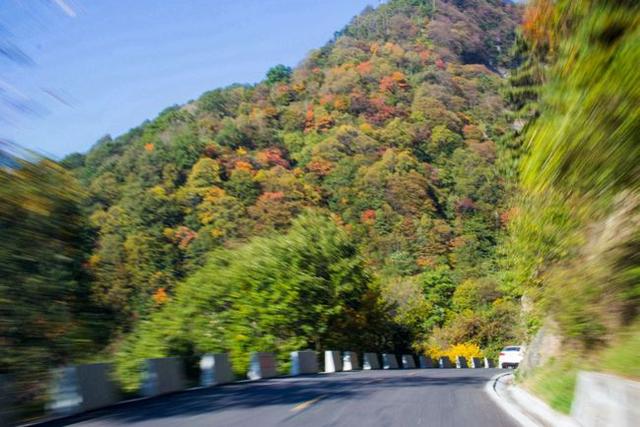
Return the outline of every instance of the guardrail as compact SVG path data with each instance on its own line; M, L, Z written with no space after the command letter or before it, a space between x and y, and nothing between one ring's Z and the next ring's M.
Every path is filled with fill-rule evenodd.
M416 368L415 359L413 355L409 355L405 354L406 355L402 355L401 362L402 360L402 367L406 369L414 369Z
M229 359L228 354L224 353L210 353L202 356L200 363L200 369L201 373L200 378L200 386L210 386L232 382L234 380L234 376Z
M447 357L440 357L438 361L438 364L439 368L452 368L453 366L450 359Z
M54 370L53 375L54 379L52 393L57 398L49 403L48 410L54 414L67 415L99 408L116 403L122 398L116 385L111 379L111 365L104 363L97 364L76 365Z
M514 373L503 373L496 376L486 385L485 389L498 405L523 425L549 425L567 427L636 427L640 418L640 382L614 375L597 372L579 371L574 391L570 414L566 415L550 407L548 403L513 382Z
M477 369L478 368L482 368L484 364L482 360L483 359L481 359L477 357L472 357L471 360L471 368Z
M382 356L383 364L383 369L398 369L399 367L397 358L395 354L388 353L384 353Z
M107 363L75 365L55 370L47 410L50 415L61 416L71 415L112 405L122 401L122 395L112 377L112 365ZM353 351L327 350L324 354L324 372L328 373L366 369L416 369L416 357L411 354L397 355L393 353L363 353L361 367L359 354ZM185 390L187 386L184 360L176 357L145 359L144 370L140 394L145 397L150 397ZM228 354L224 353L207 353L200 358L200 386L206 387L229 383L236 380ZM269 379L278 376L278 368L276 354L269 352L255 352L250 354L250 366L246 376L251 380ZM309 350L290 352L291 364L290 375L318 374L319 370L318 352ZM436 363L432 358L422 355L417 358L419 369L442 368L453 368L450 358L442 357ZM0 393L0 419L4 425L8 425L10 403L3 399L9 393ZM487 368L490 362L486 359L472 358L472 366L476 368L481 367L482 361ZM10 387L7 380L0 375L0 390ZM465 359L458 357L455 363L461 367L467 367Z
M423 369L434 368L434 362L432 358L430 357L425 356L421 355L420 357L419 355L419 367Z
M466 358L462 356L457 356L456 359L456 368L460 369L461 368L468 368L468 366Z
M629 427L636 426L640 417L640 382L634 381L611 375L599 373L581 371L578 375L571 412L571 417L584 427L609 426Z
M358 354L352 351L346 351L343 355L343 370L345 371L360 370L361 368L359 363Z
M343 370L342 362L342 358L339 351L327 350L325 353L325 367L324 372L328 373L339 372Z
M292 376L307 374L313 374L318 373L318 359L315 351L306 350L308 351L299 351L291 352L291 368L290 372Z
M249 379L254 380L270 378L277 376L277 364L275 354L270 352L252 352L250 358L250 367L247 376Z
M364 353L364 358L363 369L366 370L377 370L381 368L380 361L378 354L374 353Z
M175 357L169 357L165 358L145 359L145 368L142 387L142 396L149 397L179 391L186 388L186 384L183 361L179 358Z

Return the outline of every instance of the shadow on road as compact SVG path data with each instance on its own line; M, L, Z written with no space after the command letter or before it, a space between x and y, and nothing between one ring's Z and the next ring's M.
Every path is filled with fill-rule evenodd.
M458 387L462 386L483 387L490 376L488 372L447 370L443 371L431 370L432 375L418 375L428 371L410 370L399 370L341 374L290 378L282 378L253 382L236 383L227 385L180 392L145 400L126 403L116 406L42 424L50 427L67 425L87 420L98 420L120 424L132 423L179 416L192 416L232 409L252 408L270 405L292 406L323 395L323 400L342 399L367 399L370 394L386 389L416 387Z

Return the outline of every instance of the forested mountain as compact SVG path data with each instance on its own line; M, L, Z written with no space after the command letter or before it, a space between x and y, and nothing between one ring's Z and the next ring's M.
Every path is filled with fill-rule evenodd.
M116 138L104 137L85 154L72 154L58 164L2 143L0 153L0 372L16 382L21 403L42 403L47 369L79 360L115 360L121 385L135 392L143 358L170 355L189 357L212 351L229 351L237 374L246 372L248 353L255 350L278 352L283 371L290 350L413 351L433 355L494 356L503 344L531 343L518 378L557 408L568 411L578 369L602 370L639 378L640 354L639 228L640 98L637 67L640 51L640 2L589 0L532 0L526 8L498 0L392 0L358 15L326 45L310 53L297 67L273 66L261 83L216 89L187 104L166 109L158 117Z
M5 358L9 373L37 358L34 370L81 359L117 357L120 377L134 390L141 359L149 356L198 354L208 351L230 351L236 371L244 373L249 350L277 350L284 360L289 349L338 347L356 350L417 350L434 354L493 355L504 342L520 339L519 292L504 286L500 267L505 255L496 250L512 215L507 196L512 191L498 170L501 141L510 136L511 121L501 92L521 8L503 0L392 0L375 8L367 8L323 47L313 51L294 68L274 66L261 83L212 90L186 105L170 107L158 116L121 136L101 138L86 154L71 154L57 166L45 162L39 173L74 195L64 200L70 210L62 237L48 235L59 245L42 245L43 257L60 250L52 271L66 271L64 283L54 273L47 276L52 311L34 316L29 330L4 329L1 336L13 353ZM51 233L42 226L58 209L55 204L41 210L27 203L26 214L3 208L7 234L16 226L28 230L25 236ZM1 170L4 181L40 185L21 178L39 163ZM6 267L20 284L29 268L20 257ZM43 345L36 332L39 321L53 325L46 339L62 343L60 347ZM6 257L25 252L7 239ZM17 304L22 300L8 291L16 284L6 279L4 288ZM13 316L16 325L24 313Z
M95 244L86 262L94 299L112 312L114 337L150 333L139 322L170 317L174 323L151 345L157 353L194 352L240 348L281 347L282 341L320 348L327 330L382 309L388 326L381 329L375 346L404 348L428 343L441 349L468 341L493 351L515 331L497 326L517 311L517 305L502 294L491 274L496 271L496 243L507 219L504 185L496 170L496 142L508 129L500 87L504 83L498 70L506 66L504 53L512 46L518 9L500 0L449 1L396 0L365 10L323 47L310 53L297 67L275 66L261 83L213 90L186 105L170 107L154 119L117 138L104 137L86 155L72 154L62 162L89 191L84 204ZM304 294L308 262L325 271L328 267L314 246L336 233L346 240L359 272L355 277L339 269L317 273L334 286L354 286L353 304L343 297L329 303L321 291ZM200 322L223 322L227 315L248 329L239 334L227 327L206 344L173 335L171 331L189 331ZM288 235L303 258L297 276L295 257L266 243L288 231L293 222L299 225ZM295 304L318 312L293 331L285 327ZM280 309L265 317L239 307L245 299ZM183 294L216 296L201 306L189 307ZM254 277L266 277L257 284L245 276L264 257L266 275L259 268ZM279 292L303 292L287 306ZM266 252L248 256L247 241ZM239 272L222 283L213 279L227 275L226 269ZM323 216L325 220L295 220L299 215ZM267 236L264 244L254 243L256 236ZM260 344L255 340L265 334L271 338ZM282 274L287 287L275 281ZM365 305L366 294L376 301ZM148 351L137 345L137 355Z
M505 131L502 100L498 92L501 53L509 48L515 23L514 8L499 1L435 2L409 1L396 1L365 11L324 47L312 53L294 70L279 65L270 70L265 81L255 85L238 85L209 92L194 102L165 110L159 117L115 139L106 137L85 155L72 155L63 162L80 178L90 192L88 207L97 242L89 260L96 298L111 307L124 331L156 309L161 294L170 299L177 283L204 264L208 252L219 247L234 248L251 237L286 230L294 218L308 208L322 209L345 228L385 287L411 288L405 291L423 293L425 273L449 276L453 285L478 276L490 269L497 234L501 226L502 183L495 171L496 141Z

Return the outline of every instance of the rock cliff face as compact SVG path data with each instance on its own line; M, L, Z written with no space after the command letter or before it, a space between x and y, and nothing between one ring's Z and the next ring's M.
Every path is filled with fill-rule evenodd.
M520 375L524 377L528 376L532 371L538 367L542 366L553 357L555 357L561 354L562 339L559 333L557 324L552 320L547 320L545 324L541 327L526 348L523 360L519 368Z

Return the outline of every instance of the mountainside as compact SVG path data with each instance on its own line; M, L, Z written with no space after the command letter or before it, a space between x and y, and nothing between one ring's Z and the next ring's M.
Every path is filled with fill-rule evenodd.
M587 0L531 0L526 7L490 0L393 0L359 14L325 46L312 52L296 67L274 66L260 83L213 90L185 105L170 108L119 138L104 137L86 154L72 154L58 164L0 140L0 376L12 382L23 416L42 411L50 368L94 359L115 361L122 387L137 392L143 358L170 355L184 357L191 375L198 371L192 362L204 352L229 352L237 375L245 375L250 351L276 351L281 372L287 371L289 351L302 349L413 352L433 356L495 356L503 345L530 343L516 379L560 410L569 411L578 370L600 371L640 379L639 181L640 90L637 68L640 51L640 2Z
M222 247L231 252L256 236L281 235L297 216L310 209L329 217L363 258L363 267L372 275L367 285L375 289L394 327L380 345L404 347L421 342L436 328L451 325L439 338L441 348L468 341L495 350L513 331L498 331L495 323L515 312L516 306L503 298L493 279L475 280L495 270L495 246L503 225L503 184L495 169L496 142L506 131L499 69L512 42L518 9L501 1L445 1L395 0L360 14L327 45L311 53L293 70L281 65L271 69L262 83L213 90L186 105L168 108L153 120L117 138L104 137L85 155L71 155L62 162L82 180L90 193L86 204L96 243L87 264L92 275L94 298L111 310L121 333L165 307L175 305L176 285L206 264L211 252ZM294 332L296 344L321 345L310 333ZM204 283L192 278L187 284L206 293ZM175 351L165 336L160 353ZM234 337L217 344L227 349ZM189 351L209 350L206 345Z
M58 164L31 154L15 155L9 147L0 146L2 191L0 195L0 297L2 304L0 374L11 374L26 414L36 409L46 394L48 369L76 361L115 359L124 387L136 390L142 358L167 355L191 356L210 351L229 351L237 373L245 372L249 351L277 351L285 371L288 351L301 348L428 352L432 355L495 355L501 344L520 339L519 294L501 285L500 266L505 256L497 250L510 217L506 196L511 190L498 171L498 152L510 129L501 92L505 82L502 77L520 11L517 6L498 0L393 0L359 14L325 46L310 53L297 67L274 66L261 83L213 90L185 105L168 108L156 118L116 138L104 137L86 154L72 154Z
M522 64L511 74L509 98L526 127L508 139L511 173L519 184L508 235L503 248L506 256L504 286L516 288L522 296L523 315L527 318L529 335L537 334L519 375L526 385L558 409L569 413L578 370L601 371L636 379L640 378L640 278L638 264L640 237L640 198L638 194L640 149L640 90L637 67L640 56L640 2L533 0L529 4L523 18L522 35L517 44ZM541 342L553 342L557 345L535 345Z

